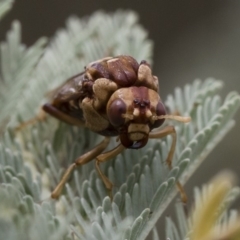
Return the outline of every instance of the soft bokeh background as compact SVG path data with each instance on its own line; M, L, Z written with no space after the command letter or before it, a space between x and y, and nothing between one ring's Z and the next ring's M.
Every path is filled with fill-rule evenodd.
M223 95L232 90L240 91L240 1L234 0L230 0L226 1L222 0L173 0L169 1L157 0L152 1L124 0L118 1L96 0L81 1L79 0L41 0L37 1L29 0L22 0L15 3L12 10L0 23L0 39L3 40L5 36L5 32L8 30L13 19L17 19L21 21L23 28L23 42L29 45L33 43L41 36L53 36L56 30L63 27L68 16L75 15L82 17L90 14L97 10L102 9L109 12L118 9L131 9L137 12L140 17L140 23L149 31L149 36L154 42L154 74L160 78L161 94L163 99L177 86L181 86L197 78L204 79L208 77L213 77L225 81L225 87L222 93ZM237 125L219 145L200 168L196 174L192 177L186 187L189 196L191 196L193 186L200 185L208 180L216 173L222 169L232 169L236 174L240 175L240 124L238 120L240 119L240 112L236 117ZM162 221L159 226L160 231L164 229Z

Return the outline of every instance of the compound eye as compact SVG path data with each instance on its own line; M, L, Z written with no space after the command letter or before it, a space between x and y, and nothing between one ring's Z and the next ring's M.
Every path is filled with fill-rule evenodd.
M166 112L164 104L160 101L158 101L158 103L156 107L156 115L159 116L166 115ZM165 119L159 119L155 121L153 125L153 128L156 128L160 126L164 123Z
M107 110L108 120L109 118L110 123L114 126L120 126L124 124L125 123L125 119L122 116L122 114L125 114L127 108L125 102L121 99L116 99L110 104Z

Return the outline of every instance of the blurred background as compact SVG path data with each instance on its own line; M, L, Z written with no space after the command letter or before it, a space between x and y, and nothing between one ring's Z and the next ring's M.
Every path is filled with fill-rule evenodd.
M130 9L136 11L140 17L140 22L148 32L150 37L154 42L154 74L160 78L161 95L164 100L169 92L170 94L176 86L182 86L192 81L197 78L204 79L208 77L213 77L225 81L225 87L221 94L224 96L230 91L235 90L240 92L240 1L232 0L225 1L223 0L173 0L169 1L165 0L142 1L136 0L106 1L108 0L90 0L86 1L74 0L70 1L62 0L43 0L39 1L25 0L20 1L16 1L11 12L0 22L0 40L4 40L6 31L10 28L11 23L13 19L18 19L22 23L23 41L26 45L31 45L41 36L53 36L56 30L65 26L65 20L71 15L76 15L82 17L92 14L95 11L100 9L110 12L120 9ZM216 173L223 169L232 169L236 174L240 174L240 124L238 120L240 119L240 111L236 117L236 126L218 146L194 175L187 184L186 191L190 197L192 194L193 186L200 185L206 182ZM164 229L160 224L160 229Z

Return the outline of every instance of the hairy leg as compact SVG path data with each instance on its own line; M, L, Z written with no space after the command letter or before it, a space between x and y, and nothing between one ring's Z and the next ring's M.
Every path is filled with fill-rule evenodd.
M171 145L170 150L168 154L168 156L166 160L167 166L168 164L169 169L172 169L172 161L176 146L176 131L174 127L172 126L166 126L165 128L161 129L160 130L155 132L151 132L149 135L149 138L161 138L165 137L169 135L171 135L173 140ZM176 184L181 196L182 202L185 203L187 202L187 196L185 192L183 187L179 181L178 180Z
M98 172L100 176L106 187L110 193L110 197L111 195L111 193L113 185L109 179L103 173L100 168L99 164L107 161L111 159L116 156L124 150L126 148L121 144L118 145L118 146L111 150L107 152L100 154L96 159L95 165Z
M101 152L105 150L109 143L110 139L109 137L105 137L105 139L99 144L93 148L93 149L77 158L74 163L69 166L62 178L54 190L51 194L51 197L55 199L57 199L60 195L64 186L68 179L71 174L76 167L79 166L83 165L89 162L98 156Z

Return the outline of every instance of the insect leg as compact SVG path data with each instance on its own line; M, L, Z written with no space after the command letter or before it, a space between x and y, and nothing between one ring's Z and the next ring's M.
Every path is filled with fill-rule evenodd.
M166 136L171 134L172 136L172 142L170 150L168 154L168 156L166 162L170 170L171 168L172 170L172 161L176 145L176 131L174 127L172 126L166 126L165 128L161 129L160 130L155 132L151 132L149 135L149 138L162 138ZM179 181L178 180L176 184L181 195L182 202L185 203L187 202L187 196L185 192L183 187Z
M170 134L172 135L172 139L173 139L171 147L169 152L168 155L166 162L169 168L171 169L172 167L172 160L174 153L176 145L176 132L174 127L172 126L166 126L165 128L161 129L158 131L154 132L150 132L149 137L150 138L161 138L165 137Z
M46 118L47 117L46 112L45 112L41 109L40 109L38 114L34 117L28 120L23 122L16 126L14 130L17 131L19 131L30 125L36 124L35 123L40 121L44 121Z
M60 120L65 122L71 125L79 126L80 127L84 127L85 125L86 124L82 121L78 119L68 115L58 109L53 105L48 103L47 103L43 105L42 109L49 114Z
M108 146L110 139L109 137L105 137L103 141L88 152L82 155L78 158L76 159L74 163L69 166L62 178L54 190L51 194L51 197L55 199L57 199L61 193L63 188L69 177L72 172L77 166L86 164L87 163L92 160L97 156L103 151L104 151L107 146Z
M96 159L95 165L98 172L107 189L110 191L110 196L111 194L111 192L113 185L109 179L103 173L100 168L100 163L105 162L111 159L116 156L124 150L126 148L121 144L118 145L118 146L111 150L107 152L100 154Z

